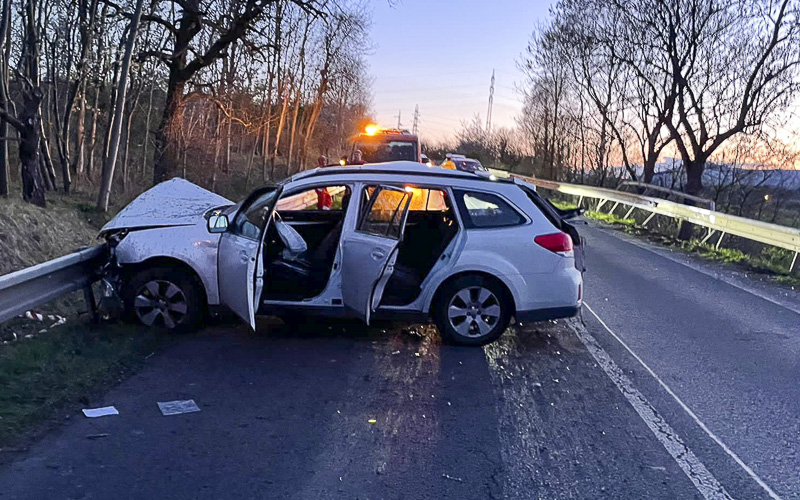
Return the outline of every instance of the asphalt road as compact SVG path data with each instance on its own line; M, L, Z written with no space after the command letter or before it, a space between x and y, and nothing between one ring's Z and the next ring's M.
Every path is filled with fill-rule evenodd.
M498 342L483 349L442 346L434 328L316 323L301 331L264 320L257 335L233 325L210 328L150 358L147 367L96 401L91 406L115 405L121 415L90 419L79 415L0 469L0 499L319 498L741 498L800 497L800 390L797 385L800 344L800 315L783 306L796 300L767 285L753 285L744 277L631 242L614 231L584 228L589 244L586 302L583 321L513 326ZM156 402L193 399L201 411L163 417Z

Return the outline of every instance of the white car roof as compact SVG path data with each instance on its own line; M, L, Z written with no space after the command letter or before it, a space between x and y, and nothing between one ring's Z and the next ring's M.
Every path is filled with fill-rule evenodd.
M302 172L292 176L291 181L294 181L309 177L320 175L328 175L354 173L362 172L367 173L406 174L412 175L418 174L469 179L481 178L473 173L441 168L440 166L433 166L429 167L425 164L411 161L394 161L396 162L376 163L361 165L350 165L342 167L324 167Z

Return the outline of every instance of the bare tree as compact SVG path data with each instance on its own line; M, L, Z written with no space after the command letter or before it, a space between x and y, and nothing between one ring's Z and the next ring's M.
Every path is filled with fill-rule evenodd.
M43 94L39 81L39 36L37 26L37 0L27 0L21 13L23 28L23 42L19 64L20 69L16 71L17 81L21 87L22 107L15 113L10 110L10 101L6 101L6 107L0 109L0 117L16 129L19 139L19 153L23 193L23 200L42 207L46 206L44 181L40 164L40 151L42 134L41 105Z
M9 64L11 44L10 39L11 11L11 0L2 0L0 3L0 110L5 110L9 108ZM9 158L8 143L10 139L9 132L8 122L5 116L0 115L0 196L8 196L9 192Z
M103 165L102 178L98 199L97 209L104 212L108 210L109 199L119 147L120 135L125 107L128 75L133 51L143 6L143 0L137 0L135 10L130 22L125 50L121 64L120 73L116 95L116 104L110 131L110 146Z

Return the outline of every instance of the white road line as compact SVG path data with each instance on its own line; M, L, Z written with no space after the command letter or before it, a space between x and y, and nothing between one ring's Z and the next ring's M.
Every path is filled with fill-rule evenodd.
M645 369L660 385L681 407L709 437L721 447L773 500L781 500L781 497L777 494L734 452L715 434L700 420L697 416L654 371L612 330L586 302L582 303L600 323L610 335L614 337ZM581 340L586 344L583 338L581 337L582 333L576 328L575 330ZM597 347L606 356L608 356L598 344ZM587 332L582 332L588 337L594 340ZM594 355L591 348L590 351Z
M575 324L568 322L570 326L597 362L618 388L646 424L706 500L722 499L727 500L732 498L718 480L714 477L665 420L636 388L630 380L596 341L579 323Z

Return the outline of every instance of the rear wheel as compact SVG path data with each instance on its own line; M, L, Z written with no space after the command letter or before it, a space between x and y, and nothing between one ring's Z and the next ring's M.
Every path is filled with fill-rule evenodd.
M124 295L126 310L131 318L145 326L165 329L178 332L196 330L202 322L205 311L203 294L195 277L189 272L180 268L155 267L145 269L137 273L128 281Z
M494 280L475 275L461 277L447 284L440 292L433 313L436 324L444 340L453 344L477 346L487 344L499 338L508 326L512 313L512 305L506 290Z

